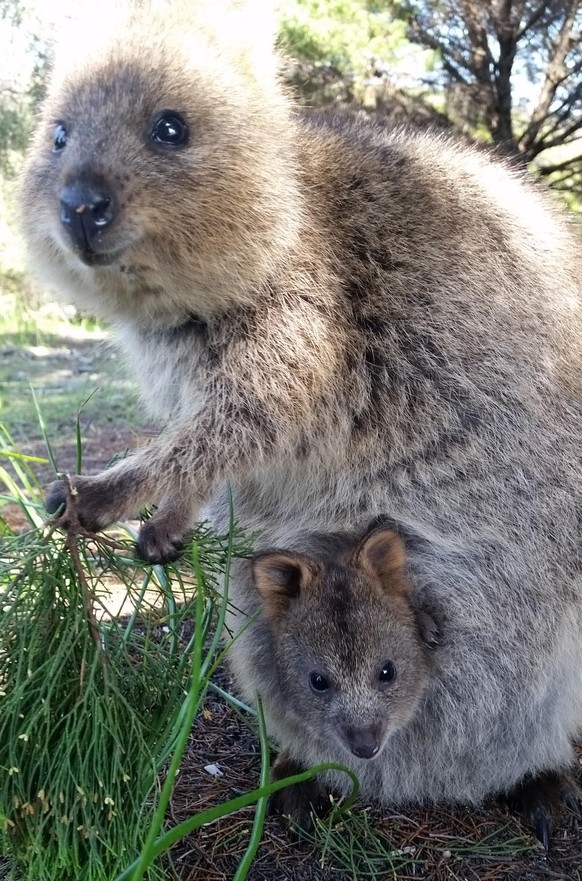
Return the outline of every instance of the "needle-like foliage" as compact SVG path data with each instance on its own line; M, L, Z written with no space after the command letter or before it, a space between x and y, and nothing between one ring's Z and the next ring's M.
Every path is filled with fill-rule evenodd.
M0 500L19 504L31 528L16 535L4 520L0 559L0 851L11 856L16 876L25 881L110 881L136 859L151 833L161 771L192 723L184 717L188 696L194 695L193 714L202 699L215 658L224 608L215 602L214 578L226 569L232 554L248 554L248 548L234 527L228 536L218 536L200 526L179 565L164 567L141 566L134 558L131 530L93 537L79 528L65 532L42 523L40 493L26 457L15 452L4 433L1 476L8 491ZM166 878L168 869L148 864L143 870L144 879Z

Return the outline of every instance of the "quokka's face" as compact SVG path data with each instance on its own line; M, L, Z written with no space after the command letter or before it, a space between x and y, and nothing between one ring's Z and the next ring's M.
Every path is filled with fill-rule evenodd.
M145 69L137 62L118 64L112 63L78 82L68 84L50 103L26 174L24 219L31 230L72 267L79 263L92 267L115 267L119 270L138 253L147 254L148 245L156 253L158 238L170 239L173 226L183 231L189 207L179 195L191 192L190 203L202 202L200 190L204 185L204 172L209 173L202 132L208 132L208 121L201 127L181 89L163 87L163 77L152 68Z
M154 36L129 43L124 39L109 47L103 56L76 67L51 88L24 176L22 192L22 219L33 263L74 290L81 279L95 279L118 291L139 287L143 293L159 297L163 292L174 305L198 286L204 307L214 278L225 277L226 287L234 276L248 283L263 272L262 238L275 238L276 215L265 196L269 168L269 123L262 124L254 85L203 43L191 59L180 44ZM197 304L189 302L189 310L196 311Z
M280 693L270 698L320 744L329 744L329 759L337 755L337 748L359 759L370 760L379 754L391 736L415 717L432 674L431 651L440 645L442 636L436 623L426 611L414 609L410 601L411 586L405 572L406 556L403 540L392 528L380 527L371 531L354 547L338 553L336 561L324 564L314 558L288 550L275 550L256 555L252 564L252 580L263 605L264 625L272 630L274 657Z
M298 609L298 618L293 617L279 643L279 660L285 683L288 707L313 735L330 743L330 757L338 748L355 758L368 760L376 758L394 733L411 721L415 715L430 679L430 661L412 615L392 604L370 603L353 610L349 618L338 621L323 596L318 611L312 608L307 615ZM318 624L312 626L308 619Z
M268 577L281 580L281 557L265 555L255 566L255 575L265 601L265 614L274 636L276 667L282 692L275 698L309 735L329 745L329 759L337 755L337 749L359 759L373 759L380 754L391 736L414 718L430 680L433 664L431 655L439 637L436 625L428 615L414 611L404 596L377 590L364 574L342 566L333 566L311 579L305 575L301 587L283 601L278 593L268 595L259 568Z

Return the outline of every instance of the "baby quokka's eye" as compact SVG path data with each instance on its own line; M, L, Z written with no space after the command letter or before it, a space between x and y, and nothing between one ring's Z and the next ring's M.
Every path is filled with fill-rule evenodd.
M381 666L378 673L378 680L380 684L385 685L389 684L393 682L396 676L396 669L394 665L391 661L385 661Z
M53 141L53 150L56 152L61 151L66 146L68 133L66 128L64 124L60 123L54 128Z
M149 135L150 140L154 146L160 147L166 149L174 149L184 146L188 141L189 133L188 128L182 116L179 112L171 110L162 111L154 120Z
M309 681L311 689L316 693L320 694L329 690L330 684L327 678L323 675L315 671L312 671L309 676Z

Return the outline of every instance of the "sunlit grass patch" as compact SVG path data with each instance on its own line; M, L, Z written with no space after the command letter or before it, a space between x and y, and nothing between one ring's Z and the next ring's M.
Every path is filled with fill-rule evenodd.
M135 388L128 376L123 362L110 342L108 332L92 320L79 317L72 308L52 302L37 301L25 288L24 278L18 273L0 275L0 410L3 421L10 424L12 433L21 441L32 439L39 433L31 388L36 392L54 440L72 425L70 416L96 391L95 398L86 409L86 423L94 431L113 426L118 430L123 428L136 430L146 422Z

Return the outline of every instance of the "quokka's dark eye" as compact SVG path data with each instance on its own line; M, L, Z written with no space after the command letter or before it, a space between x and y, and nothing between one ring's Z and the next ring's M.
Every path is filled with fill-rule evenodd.
M386 661L382 666L379 672L378 677L379 682L385 684L391 683L395 679L396 675L396 669L394 665L391 661Z
M329 690L330 686L329 682L327 678L321 674L314 671L310 674L309 679L310 686L313 691L317 693L322 693Z
M187 143L189 134L187 126L182 116L177 111L163 111L163 112L157 116L153 123L149 136L154 145L166 148L177 148L183 146Z
M60 123L56 127L54 131L53 140L53 148L54 152L62 150L66 146L67 140L67 130L64 124Z

